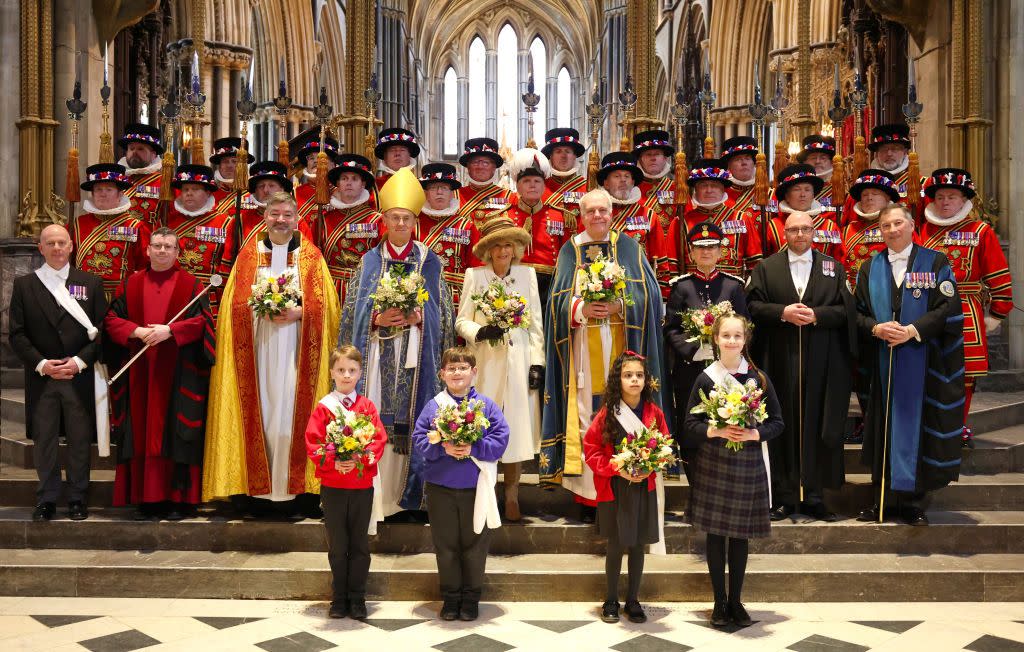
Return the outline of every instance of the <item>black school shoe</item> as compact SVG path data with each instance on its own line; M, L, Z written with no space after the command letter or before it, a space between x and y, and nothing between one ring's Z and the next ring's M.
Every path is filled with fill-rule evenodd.
M31 516L33 521L49 521L54 517L56 510L55 502L43 502L36 505Z
M753 624L753 622L748 613L740 602L730 602L728 605L728 612L732 622L741 627L747 627Z
M458 600L452 599L445 599L440 610L440 618L445 621L453 621L459 618L460 614L460 604Z
M647 617L640 603L636 600L626 601L624 610L630 622L635 623L643 623L647 621Z
M783 520L790 517L795 511L794 505L782 504L770 510L770 520L774 522Z
M462 621L475 621L479 615L479 603L475 601L463 600L459 610L459 619Z
M71 501L68 506L68 517L72 520L84 520L88 518L88 510L83 501Z
M618 602L609 600L602 605L602 610L601 621L608 623L619 623L619 608L620 606Z
M731 621L728 606L726 602L715 602L710 620L710 624L717 628L726 627Z
M342 619L349 615L349 602L346 600L339 600L331 603L328 612L328 617L334 619Z
M363 621L368 617L368 611L366 605L365 600L361 599L351 599L349 607L349 617L355 620Z

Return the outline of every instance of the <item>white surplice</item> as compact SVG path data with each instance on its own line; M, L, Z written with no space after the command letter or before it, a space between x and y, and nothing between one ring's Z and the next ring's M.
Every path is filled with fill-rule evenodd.
M295 497L288 492L289 463L292 438L299 343L301 328L301 321L279 324L264 318L253 316L255 354L264 434L271 477L271 492L257 497L281 502ZM288 244L280 245L273 244L271 254L271 265L257 267L257 281L271 274L277 276L290 272L299 282L299 248L293 250L293 265L288 265ZM257 244L260 252L268 252L263 242Z
M468 342L476 357L478 375L475 384L477 391L496 402L506 416L510 429L509 444L500 461L505 464L531 460L540 452L540 391L528 389L529 368L533 365L544 366L543 316L535 272L530 266L512 265L507 276L500 279L489 265L466 270L455 326L456 332ZM492 345L488 342L475 343L477 332L487 323L483 315L477 308L471 297L486 290L496 280L501 280L509 290L518 293L526 299L530 317L528 328L513 329L508 335L509 344Z

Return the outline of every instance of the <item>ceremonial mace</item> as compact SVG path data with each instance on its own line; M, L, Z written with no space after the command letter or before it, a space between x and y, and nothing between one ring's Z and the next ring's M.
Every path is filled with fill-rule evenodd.
M776 173L787 166L789 157L785 143L782 139L786 124L784 119L785 111L790 101L785 96L783 85L783 74L781 69L782 63L777 58L776 63L776 80L775 89L771 105L777 128L777 141L774 146L773 159L773 169ZM775 186L774 181L770 179L770 185Z
M158 202L158 222L162 225L166 225L166 218L169 207L174 198L173 181L176 163L174 153L175 128L180 115L180 106L177 102L178 92L177 86L171 86L171 77L169 73L167 85L167 98L160 111L162 118L167 130L166 139L167 146L162 157L160 192Z
M687 182L688 170L685 151L685 131L688 121L690 110L683 87L677 85L675 93L675 103L671 106L670 110L675 129L676 144L675 165L675 204L685 206L689 199Z
M204 163L203 141L202 134L204 123L203 107L207 98L201 90L200 71L200 64L197 50L194 45L191 73L191 88L185 99L191 109L192 125L192 131L190 145L190 162L199 165Z
M528 139L526 143L526 147L531 148L536 148L536 142L534 138L534 115L541 100L541 96L535 92L535 85L533 71L529 75L527 86L527 92L521 96L527 114L528 124Z
M883 435L883 455L881 471L881 485L879 505L878 521L880 524L884 522L884 506L885 496L887 460L887 453L889 434L893 364L894 347L890 343L889 348L887 383L886 402ZM892 317L892 321L896 321L896 315L894 311Z
M279 120L279 141L277 146L278 154L278 161L285 166L289 176L291 175L289 149L287 135L287 120L292 103L292 98L288 95L285 74L285 62L283 56L280 60L279 79L279 92L273 101Z
M764 128L765 118L771 110L770 106L764 104L762 97L762 91L759 78L759 62L755 61L754 68L754 101L747 107L753 123L754 135L758 143L758 152L755 157L755 180L753 201L760 206L759 216L761 243L767 242L767 220L765 212L769 197L769 188L766 156L764 152Z
M364 154L367 159L375 164L374 141L375 143L374 130L376 120L375 115L378 103L381 101L382 95L378 88L378 82L376 72L370 74L369 85L364 91L363 96L367 112L367 131L364 141Z
M854 163L853 175L855 176L868 167L867 155L863 133L863 111L867 104L867 92L863 84L859 68L859 62L857 62L854 75L854 89L850 94L850 101L854 110L854 127L856 136L854 142Z
M699 100L703 106L705 135L703 157L706 159L714 159L714 139L711 133L711 112L716 102L717 98L716 93L712 90L710 68L710 64L708 60L704 75L703 87L698 96Z
M175 315L165 324L168 326L176 321L198 301L202 297L213 288L221 286L223 282L223 278L217 274L212 274L209 279L209 284ZM107 381L108 386L113 385L116 380L147 350L152 346L148 343L141 349L116 373Z
M241 214L242 195L248 189L248 153L246 149L248 130L248 123L252 118L256 108L256 104L253 99L252 85L253 84L251 69L248 82L243 74L242 81L242 98L235 103L239 114L240 128L240 146L236 152L236 169L233 187L236 194L235 199L235 220L237 245L240 249L242 242L243 228Z
M588 190L592 190L597 186L596 177L600 164L600 159L598 151L599 143L598 139L601 126L607 116L607 107L603 101L602 93L596 81L590 104L586 105L586 110L591 133L590 142L590 150L588 165Z
M328 156L325 150L326 127L332 116L333 108L328 102L326 86L320 86L319 103L314 109L314 114L320 127L319 139L320 151L317 155L317 176L315 188L315 198L319 208L321 222L323 219L326 205L330 203L330 193L327 175Z
M66 104L68 111L68 117L71 121L71 146L68 151L67 172L65 195L68 202L68 223L70 224L74 217L74 204L81 200L81 194L79 174L79 156L78 143L79 125L88 104L81 99L81 84L80 79L76 79L74 86L72 97L66 100Z
M839 66L835 63L834 74L833 105L828 111L828 115L833 125L836 145L836 152L833 158L832 191L832 205L839 212L840 224L844 223L845 217L842 213L847 191L846 184L846 177L842 153L843 140L842 136L843 126L850 113L849 107L843 106L839 75Z
M618 99L623 112L622 127L622 136L620 142L620 151L629 152L632 148L630 128L632 122L629 117L630 113L633 111L638 100L638 96L635 90L633 79L631 73L627 73L624 88L618 95Z
M923 104L917 101L917 93L913 59L908 55L908 102L901 107L909 129L911 144L908 160L906 199L909 208L913 211L921 201L920 197L921 187L919 161L916 149L917 125L919 117L923 110Z
M102 130L100 136L100 145L98 157L100 163L115 163L113 151L112 138L109 129L109 101L111 93L111 89L108 83L108 54L109 44L105 43L104 48L103 75L103 84L100 90L102 109L101 117L102 119Z

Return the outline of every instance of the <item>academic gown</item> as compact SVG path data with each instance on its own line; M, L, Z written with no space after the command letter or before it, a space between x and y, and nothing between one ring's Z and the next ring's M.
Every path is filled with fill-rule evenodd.
M815 489L840 487L844 480L843 452L845 428L851 391L851 352L855 335L852 298L846 286L846 272L835 259L814 249L808 284L801 297L794 285L789 265L789 252L784 250L767 258L754 269L747 287L749 309L755 324L752 358L772 380L777 392L786 426L782 435L769 443L772 478L776 502L797 500L799 494L788 496L790 490L797 491L800 483ZM787 305L801 302L813 308L817 322L801 328L782 320L782 312ZM800 434L801 381L802 385L803 430Z
M942 487L958 478L961 460L962 411L964 393L963 316L959 294L948 260L941 252L914 245L908 261L907 272L934 274L932 287L914 288L905 280L900 288L895 284L886 250L875 255L861 266L855 296L858 331L875 346L863 348L861 358L870 368L870 392L865 418L863 459L872 469L872 482L881 483L883 452L887 459L885 467L888 490L919 494ZM876 324L892 320L894 312L900 324L916 326L922 342L911 339L891 350L892 374L890 383L890 346L869 334ZM886 419L886 396L891 387L888 446L883 446Z
M113 502L114 506L165 501L199 503L210 366L214 363L214 324L205 295L170 326L171 338L152 347L130 368L127 377L127 392L114 392L124 401L115 401L112 438L117 444L118 465L116 469ZM202 291L202 284L192 275L176 267L164 272L140 271L129 277L120 289L105 319L105 330L112 348L119 349L124 361L143 347L142 341L130 338L136 328L150 324L165 324ZM116 384L125 386L125 379Z

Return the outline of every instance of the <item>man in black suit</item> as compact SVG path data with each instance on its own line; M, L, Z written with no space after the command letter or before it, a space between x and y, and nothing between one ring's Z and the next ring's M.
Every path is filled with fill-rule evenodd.
M95 430L94 371L82 373L97 362L100 343L99 332L107 307L101 278L69 267L72 245L69 233L63 226L51 225L41 231L39 248L46 262L34 272L18 278L14 282L9 314L10 326L10 344L25 366L27 435L34 440L34 461L39 479L33 520L49 520L55 514L55 503L61 492L61 475L58 457L58 440L62 424L67 443L68 516L75 521L88 518L86 503L89 478L90 449Z

